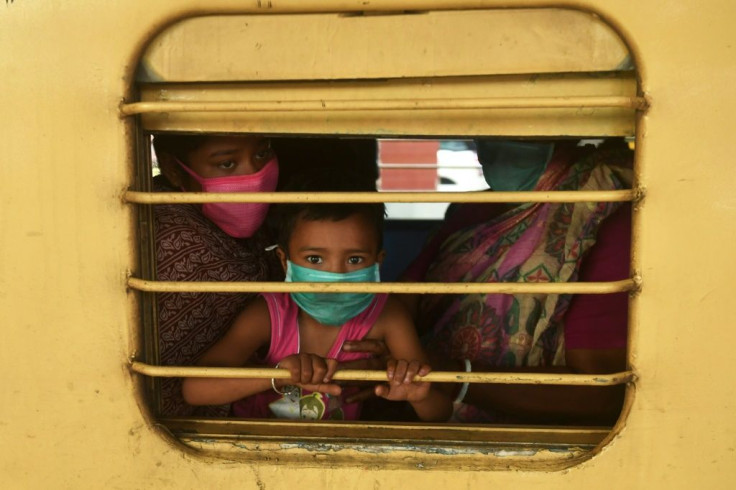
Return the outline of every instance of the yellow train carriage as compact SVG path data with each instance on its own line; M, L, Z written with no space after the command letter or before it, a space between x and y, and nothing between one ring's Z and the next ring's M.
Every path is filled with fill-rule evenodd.
M296 485L350 488L513 485L533 487L729 487L736 474L731 348L735 336L728 320L736 207L730 185L736 176L730 161L728 117L736 107L731 84L736 80L732 2L598 1L380 1L44 2L10 1L0 14L2 136L0 300L5 329L0 347L4 393L0 422L3 445L0 478L5 488L228 487L263 488ZM455 425L168 420L157 415L155 377L182 373L156 365L152 292L192 286L159 284L151 274L150 240L146 233L146 210L161 197L150 194L150 133L164 131L251 133L282 135L354 135L377 138L618 136L636 142L634 189L596 199L635 201L631 278L620 283L557 285L567 292L631 291L627 371L606 377L567 376L565 384L626 383L626 402L614 427L461 426ZM469 200L489 197L381 194L383 201ZM551 376L482 376L468 381L554 383ZM499 194L493 199L513 201L556 199L545 194ZM429 292L428 286L382 283L375 290ZM497 292L529 293L517 284L479 285ZM236 197L279 201L281 195ZM275 286L237 284L234 290Z

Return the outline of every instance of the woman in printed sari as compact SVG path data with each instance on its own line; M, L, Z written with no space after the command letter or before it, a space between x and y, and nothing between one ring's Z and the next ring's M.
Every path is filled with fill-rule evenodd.
M404 274L405 281L451 282L557 282L621 280L629 277L630 205L617 203L527 203L520 205L496 204L462 204L449 207L445 222ZM624 370L627 329L627 294L603 295L525 294L514 295L486 294L403 296L412 310L427 347L437 358L455 361L445 368L463 370L470 365L474 371L523 371L587 373L608 373ZM478 152L486 180L494 191L538 190L612 190L630 187L632 154L626 146L579 147L573 142L524 142L479 140ZM623 387L586 387L523 385L471 384L467 387L451 386L458 397L454 419L467 422L508 421L532 423L612 423L622 404Z
M272 241L263 226L268 204L168 204L153 206L157 279L161 281L265 281L282 279L276 256L265 251ZM193 191L216 192L275 191L278 182L279 164L267 138L250 136L160 134L153 139L161 175L154 178L154 190L161 192ZM237 315L255 295L222 293L160 293L156 296L158 311L158 346L161 365L192 365L199 356L225 333ZM181 395L181 379L165 378L160 381L161 397L160 414L166 416L227 416L230 407L193 407L186 404Z
M319 168L341 168L347 162L354 162L360 169L372 174L376 172L375 141L331 138L285 138L273 139L254 135L179 134L167 133L154 136L154 146L161 174L154 178L153 189L160 192L266 192L275 190L284 183ZM266 249L275 243L266 223L268 205L260 203L238 203L210 204L157 204L153 209L157 279L161 281L283 281L283 270L275 253ZM158 348L161 365L192 366L205 351L222 337L255 293L158 293L156 297L158 312ZM181 378L163 378L160 382L161 395L159 413L164 416L229 416L230 406L189 406L181 395Z

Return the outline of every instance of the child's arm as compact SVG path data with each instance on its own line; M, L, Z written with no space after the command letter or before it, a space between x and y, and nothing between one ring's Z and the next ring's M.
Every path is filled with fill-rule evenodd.
M262 297L258 297L242 311L224 337L209 349L204 354L197 364L201 366L216 367L243 367L258 348L270 342L271 332L270 314L266 302ZM251 395L272 389L271 379L227 378L186 378L181 389L185 400L189 405L218 405L232 402ZM278 379L273 381L276 388L288 385L297 385L310 391L318 391L336 396L341 393L341 388L335 384L328 384L337 367L336 360L326 360L313 354L304 353L289 356L279 361L279 367L287 369L291 372L291 379Z
M428 382L412 382L413 377L417 374L424 376L432 370L422 349L413 323L405 307L394 298L389 297L385 307L374 328L376 336L382 336L393 358L388 364L387 369L388 384L376 386L376 395L391 400L404 400L409 401L420 419L426 421L447 421L452 413L452 402L447 395Z
M216 367L243 367L256 350L270 341L270 315L266 301L259 296L240 313L224 337L204 353L197 363L201 366ZM271 389L270 379L185 378L182 388L182 393L186 402L192 405L218 405L232 402L253 394Z

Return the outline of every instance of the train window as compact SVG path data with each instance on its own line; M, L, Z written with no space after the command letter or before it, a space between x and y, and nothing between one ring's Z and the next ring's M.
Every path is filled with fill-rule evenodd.
M420 467L565 467L590 456L613 436L632 394L622 392L634 376L618 358L600 372L585 374L565 372L558 367L591 348L626 351L627 293L638 287L628 270L630 237L625 227L609 230L625 259L626 277L609 278L580 270L581 258L592 245L600 223L617 212L628 223L636 194L626 142L635 138L637 116L645 107L626 45L613 30L592 13L562 9L491 9L407 12L205 16L186 19L160 33L143 53L136 82L137 98L122 105L123 115L137 117L138 178L125 198L139 209L140 269L128 282L139 294L141 341L132 367L144 379L144 396L155 420L186 445L236 459L262 458L311 463L320 460ZM161 210L219 202L292 202L307 199L317 202L385 202L388 212L383 243L388 252L380 284L361 284L362 291L428 299L424 317L454 314L463 321L447 334L425 327L426 344L441 357L458 360L427 378L448 385L453 397L478 391L475 386L498 387L498 415L475 414L472 406L448 423L422 423L391 406L369 405L370 420L309 422L229 416L229 406L179 411L166 400L180 389L175 379L186 376L275 378L285 374L269 368L192 368L190 361L227 329L226 319L243 306L243 298L261 292L315 291L320 285L284 283L257 271L246 281L234 271L270 243L256 243L250 252L233 252L235 264L214 265L196 280L185 274L161 276L161 261L175 257L181 240L192 240L176 212L164 218L175 232L165 245L160 238ZM176 153L165 145L213 135L252 140L277 153L283 177L321 164L339 171L349 162L372 170L379 193L331 194L179 192L178 182L163 182L169 162L156 161L156 155ZM570 385L576 400L590 399L593 391L615 400L603 422L568 412L543 419L504 413L504 396L521 398L541 385L551 393ZM525 266L476 270L517 235L544 226L533 217L538 209L580 229L571 239L568 225L544 229L556 242L539 243L539 251L566 273L553 273L544 260ZM624 319L616 340L590 340L580 330L563 340L563 316L574 298L618 295L619 303L606 305ZM479 239L490 231L472 230L452 242L431 242L446 232L453 237L464 225L494 222L510 210L521 210L516 218L521 227L504 229L492 246ZM193 307L200 320L220 319L219 333L163 328L162 322L192 323L180 306L204 293L220 299ZM491 296L518 330L504 332L501 348L485 330L498 327L478 305ZM459 276L457 262L419 254L429 247L471 252L459 261L474 265ZM577 309L576 325L586 325L602 306L595 301ZM345 379L375 381L382 372L349 371ZM603 151L611 150L606 173L591 177ZM164 348L184 344L181 356L165 357ZM513 170L510 162L524 160L531 167ZM541 177L561 168L546 188ZM571 155L583 164L569 172ZM494 351L492 363L474 362ZM446 231L451 213L459 224ZM337 283L332 292L354 291ZM458 299L473 296L476 306ZM543 169L530 178L529 168ZM196 266L179 261L179 269Z

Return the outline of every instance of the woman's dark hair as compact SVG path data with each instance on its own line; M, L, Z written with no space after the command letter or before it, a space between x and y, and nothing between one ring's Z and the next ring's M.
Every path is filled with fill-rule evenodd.
M305 202L294 204L278 204L273 207L272 222L276 231L277 242L283 250L287 250L287 246L297 221L301 219L312 221L340 221L352 215L359 214L367 218L371 225L375 227L379 249L382 248L385 207L383 203L315 203ZM286 192L376 192L376 180L373 175L355 171L319 169L313 172L302 174L302 180L293 180L282 190Z
M343 170L348 166L362 173L373 175L375 181L378 177L376 139L341 138L331 137L279 137L271 139L272 147L278 156L281 176L280 188L293 179L299 179L303 172L315 169L326 169ZM188 164L187 155L201 146L215 133L184 134L180 133L160 133L153 136L153 145L156 155L169 154Z
M279 159L280 175L279 189L284 190L295 181L303 180L305 175L313 172L317 169L339 172L357 172L374 182L378 179L377 152L377 144L374 138L344 138L331 136L329 137L286 137L272 138L272 147Z
M193 151L202 146L213 134L180 134L163 133L154 135L153 144L156 155L159 156L166 153L172 155L182 162L188 164L188 160L187 156Z

